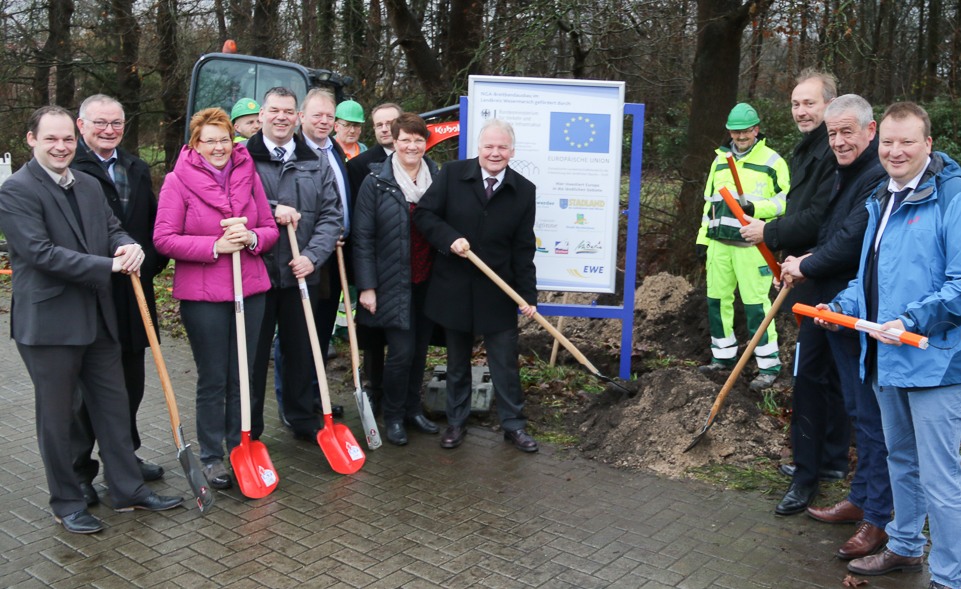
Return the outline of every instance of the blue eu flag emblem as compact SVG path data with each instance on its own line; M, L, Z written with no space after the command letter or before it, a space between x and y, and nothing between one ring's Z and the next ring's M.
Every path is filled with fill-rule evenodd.
M550 122L550 151L597 153L609 153L611 118L609 114L552 112Z

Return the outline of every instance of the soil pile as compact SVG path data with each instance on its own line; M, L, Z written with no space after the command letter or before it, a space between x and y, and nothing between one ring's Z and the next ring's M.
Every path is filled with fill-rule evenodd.
M682 451L703 428L712 405L726 378L726 374L718 376L716 382L701 374L696 367L709 361L709 335L705 297L702 289L696 289L682 277L662 273L647 277L637 290L632 368L638 379L623 384L636 395L630 397L612 385L571 414L569 422L571 431L580 441L579 448L585 455L619 467L651 469L660 474L674 477L683 476L689 468L714 463L745 465L759 457L780 458L786 442L782 423L758 408L763 395L749 390L747 385L757 372L752 361L729 395L718 417L702 441L687 454ZM619 348L619 323L611 321L575 319L563 329L590 359L608 357ZM744 317L739 313L734 322L741 327L737 337L743 346L750 338L744 331ZM787 386L789 380L782 377L775 386ZM616 364L608 367L610 373L616 372ZM785 326L790 330L790 321L780 320Z

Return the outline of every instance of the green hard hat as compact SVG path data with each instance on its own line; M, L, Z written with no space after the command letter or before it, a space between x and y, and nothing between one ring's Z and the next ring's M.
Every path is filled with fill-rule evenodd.
M751 128L759 124L760 120L757 112L749 103L739 103L731 110L727 120L726 127L729 130L742 130Z
M259 103L255 100L245 96L236 102L231 111L231 122L242 116L253 114L258 114L261 108Z
M364 123L364 114L362 106L357 102L353 100L345 100L336 107L335 118L356 123Z

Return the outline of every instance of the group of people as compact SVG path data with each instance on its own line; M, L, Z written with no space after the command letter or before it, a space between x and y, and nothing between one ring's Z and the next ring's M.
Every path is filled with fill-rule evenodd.
M802 135L785 171L782 159L765 145L755 110L745 103L735 106L728 118L731 141L719 148L705 192L704 220L697 244L706 248L708 301L713 361L701 370L709 374L730 369L737 349L733 328L733 292L739 289L750 331L758 328L758 316L770 308L769 287L792 288L791 299L882 324L884 330L906 330L946 344L923 350L902 345L894 335L843 330L820 319L801 318L795 355L791 437L794 463L780 468L792 481L774 511L783 516L805 512L817 521L857 525L853 534L835 553L855 574L880 575L898 571L920 571L929 528L931 589L961 588L961 544L956 539L961 523L961 319L961 167L946 154L932 150L931 121L924 109L910 101L891 104L876 123L871 105L857 94L837 95L837 82L830 74L806 69L798 78L791 99L793 117ZM852 427L858 458L848 496L834 506L815 507L819 482L847 477ZM760 373L751 388L762 389L772 385L778 372L776 332L769 330L755 353ZM718 192L723 187L743 197L747 225L738 222ZM783 254L780 276L774 276L754 246L762 244ZM726 155L732 155L736 169L730 169Z
M518 311L531 317L536 310L534 217L535 186L507 166L515 149L512 127L492 119L479 132L478 158L438 166L425 155L429 131L423 119L390 102L371 110L377 146L335 142L333 132L357 140L364 112L355 101L337 103L333 93L317 87L301 98L285 87L268 89L261 102L243 98L229 114L218 107L201 110L189 120L189 139L155 198L146 164L120 146L126 122L122 104L102 93L84 100L77 119L61 107L42 107L32 114L26 136L34 157L0 187L0 229L7 237L13 274L12 334L36 388L38 436L55 519L72 533L95 533L104 526L88 509L101 501L92 483L100 465L89 456L97 439L114 508L160 510L180 506L183 498L156 496L143 482L162 478L163 468L139 460L136 415L144 390L146 334L130 278L139 279L154 317L153 277L174 260L173 291L197 366L196 429L205 477L213 488L231 488L233 479L224 458L241 440L239 337L249 349L251 440L261 437L271 348L276 331L280 361L276 367L281 420L297 439L315 440L323 422L317 413L318 387L300 293L310 297L322 352L326 354L341 295L336 248L346 247L349 273L359 294L358 322L370 329L364 356L366 372L379 388L387 441L399 446L408 444L407 427L437 435L441 428L423 415L420 397L429 340L437 324L443 329L448 348L447 426L439 445L452 449L464 442L471 395L470 363L476 335L484 335L505 439L524 452L538 451L538 443L527 433L517 354ZM468 250L476 252L523 296L527 304L520 308L466 259ZM236 333L233 257L239 256L246 333ZM292 226L297 248L286 237Z

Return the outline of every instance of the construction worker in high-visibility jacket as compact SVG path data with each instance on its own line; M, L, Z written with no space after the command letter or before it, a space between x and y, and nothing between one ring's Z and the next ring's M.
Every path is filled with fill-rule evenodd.
M699 369L705 374L718 373L731 369L736 362L737 342L734 330L734 293L737 288L745 310L748 331L752 334L758 329L771 305L769 294L772 282L772 272L757 248L743 239L739 232L740 224L719 193L723 186L738 195L746 214L759 219L770 219L784 214L790 182L788 164L780 155L767 146L759 127L760 119L755 109L747 103L739 103L731 110L726 125L732 139L717 149L704 193L705 202L702 222L696 242L698 254L706 260L707 293L712 361ZM773 320L754 351L759 373L749 386L755 390L764 390L774 383L780 370L776 328ZM735 171L730 169L728 156L733 156Z

